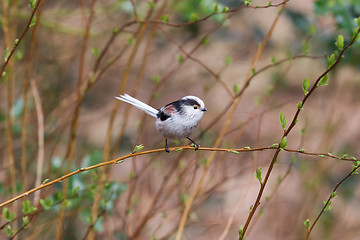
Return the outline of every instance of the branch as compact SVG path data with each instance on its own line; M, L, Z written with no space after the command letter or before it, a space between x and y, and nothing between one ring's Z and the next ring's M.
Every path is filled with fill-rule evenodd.
M10 60L14 53L16 49L20 43L23 39L25 35L30 28L31 22L32 22L36 12L39 6L42 1L43 0L39 0L36 5L32 12L32 13L28 22L27 25L26 29L23 32L19 38L15 41L14 46L12 50L7 58L0 71L0 78L2 77L6 67L10 61Z
M283 133L282 139L287 136L296 124L299 115L302 108L309 97L314 91L318 86L317 85L318 83L321 79L323 77L333 69L337 66L345 52L354 43L358 36L360 31L360 27L352 39L340 53L335 62L335 63L322 74L321 74L315 82L310 90L307 95L305 95L302 101L302 107L297 110L288 129ZM253 208L250 212L243 229L239 237L240 240L244 239L245 234L248 227L252 218L253 218L255 212L260 204L260 200L261 198L267 182L269 178L273 168L275 162L279 154L282 149L280 147L280 143L273 157L263 182L261 185L258 195L254 204L253 203Z

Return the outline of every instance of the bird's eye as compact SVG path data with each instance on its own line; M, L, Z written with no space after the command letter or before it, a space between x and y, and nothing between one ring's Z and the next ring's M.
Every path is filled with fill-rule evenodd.
M198 109L198 106L196 105L195 104L194 109Z

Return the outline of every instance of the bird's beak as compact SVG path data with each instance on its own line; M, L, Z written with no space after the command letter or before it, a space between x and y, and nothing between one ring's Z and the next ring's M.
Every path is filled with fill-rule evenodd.
M208 110L205 108L203 108L202 111L204 111L204 112Z

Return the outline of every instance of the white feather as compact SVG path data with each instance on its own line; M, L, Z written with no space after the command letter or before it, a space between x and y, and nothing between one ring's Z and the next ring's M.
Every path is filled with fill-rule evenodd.
M158 110L150 106L145 103L144 103L139 100L138 100L127 94L123 94L125 95L120 95L119 97L115 97L115 98L130 104L143 111L151 116L155 117L156 119L158 111Z

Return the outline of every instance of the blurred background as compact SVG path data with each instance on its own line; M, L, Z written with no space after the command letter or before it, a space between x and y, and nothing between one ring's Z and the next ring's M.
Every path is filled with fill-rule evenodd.
M3 0L0 6L0 47L4 63L19 38L19 43L6 68L0 83L0 203L39 185L45 181L55 179L75 170L130 154L136 145L143 144L145 150L164 148L164 139L154 127L155 119L113 97L125 92L157 108L188 95L196 95L204 101L208 110L191 137L203 147L218 147L231 149L267 147L280 142L283 132L279 117L280 111L284 114L289 125L304 94L302 89L304 78L309 77L310 87L327 68L327 57L336 51L335 38L342 33L345 45L351 40L356 18L360 16L360 2L356 0L296 0L284 1L198 0L167 1L163 0L127 0L35 1ZM0 239L174 239L187 201L194 192L204 171L206 175L189 213L182 239L237 239L239 229L244 225L260 188L259 182L254 176L257 168L261 166L263 179L275 150L268 150L236 153L219 152L214 155L207 170L211 151L159 152L126 159L122 163L80 173L1 208ZM246 233L246 239L305 239L307 231L303 221L314 222L334 188L352 169L353 163L336 159L281 151L268 182L259 207ZM319 87L309 98L287 140L288 148L349 158L359 156L360 130L359 126L360 110L359 40L346 52L345 57L329 75L328 85ZM358 206L360 197L359 176L353 175L340 186L329 210L322 215L311 233L312 239L359 239L360 223ZM37 14L26 34L21 37L35 8ZM169 141L169 146L185 146L188 140ZM240 102L234 104L235 95Z

